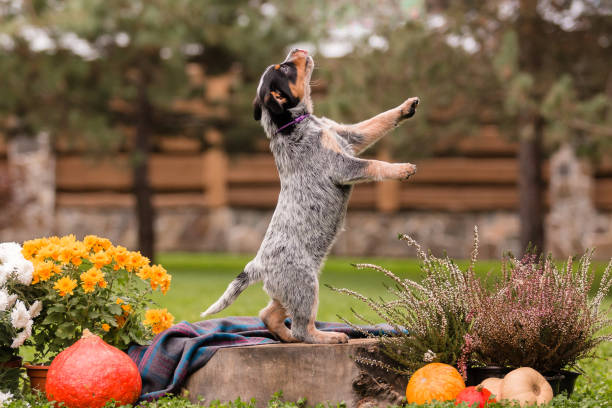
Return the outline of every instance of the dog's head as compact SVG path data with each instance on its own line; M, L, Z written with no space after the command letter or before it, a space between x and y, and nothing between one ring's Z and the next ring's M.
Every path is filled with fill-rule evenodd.
M294 115L312 112L312 104L310 94L310 80L314 66L314 61L307 51L299 49L293 49L282 63L269 66L262 75L254 102L254 120L260 121L264 112L268 115L273 122L280 126L290 121Z

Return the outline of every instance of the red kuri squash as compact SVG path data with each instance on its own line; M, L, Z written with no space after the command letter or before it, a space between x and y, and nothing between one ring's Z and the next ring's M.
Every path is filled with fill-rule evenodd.
M493 398L491 397L492 393L487 389L481 386L469 386L462 390L457 396L455 401L455 405L459 405L460 403L465 402L468 406L473 407L477 402L479 408L483 408L490 403L498 402Z
M53 361L48 371L46 387L46 393L48 400L64 403L67 408L90 408L103 407L109 400L115 400L117 405L121 405L134 403L139 397L142 385L140 375L137 367L127 354L108 344L99 337L85 330L81 339L60 353Z

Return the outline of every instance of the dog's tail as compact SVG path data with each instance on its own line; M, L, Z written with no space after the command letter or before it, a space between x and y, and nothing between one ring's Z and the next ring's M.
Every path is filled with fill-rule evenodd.
M229 284L226 290L220 298L204 312L201 315L202 318L215 314L223 310L233 303L238 296L251 284L254 282L246 271L243 271Z

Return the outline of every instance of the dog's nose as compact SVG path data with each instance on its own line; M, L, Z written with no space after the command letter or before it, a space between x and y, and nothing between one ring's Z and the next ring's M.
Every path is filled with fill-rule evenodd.
M304 50L305 49L294 48L291 52L292 57L293 55L301 53L302 54L305 56L309 55L308 54L308 51Z

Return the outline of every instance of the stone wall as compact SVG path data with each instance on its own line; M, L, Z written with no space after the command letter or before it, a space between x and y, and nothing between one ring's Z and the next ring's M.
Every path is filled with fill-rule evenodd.
M349 211L344 228L333 247L332 254L355 257L366 256L390 256L394 257L415 256L414 251L396 238L400 232L413 236L424 247L439 255L446 251L450 257L465 258L470 256L474 226L478 225L480 237L480 259L498 258L506 251L519 252L519 216L513 212L499 211L468 213L455 213L412 211L404 211L392 214L385 214L369 211ZM161 251L211 251L253 253L259 248L273 211L232 208L209 210L198 207L160 209L156 221L157 249ZM125 208L105 209L57 208L54 233L60 235L73 233L80 237L90 233L110 238L114 242L132 248L136 247L136 226L133 211ZM605 238L612 235L612 213L600 213L595 216L597 228L591 242L600 249L595 253L598 258L610 257L612 253L612 241ZM559 251L559 242L569 239L561 234L549 234L548 247L556 251L557 256L567 256ZM574 246L575 254L584 250ZM549 219L556 215L550 214Z

